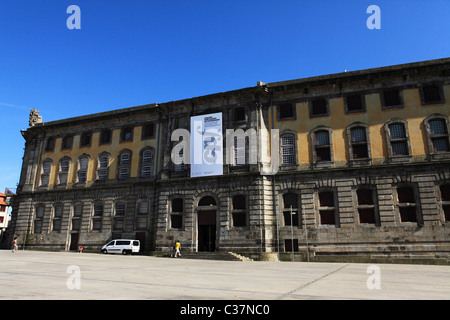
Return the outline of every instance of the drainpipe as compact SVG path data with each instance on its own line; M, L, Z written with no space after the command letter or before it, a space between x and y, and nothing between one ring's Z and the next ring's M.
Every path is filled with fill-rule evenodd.
M151 223L152 229L156 227L155 222L156 220L157 222L157 217L156 192L156 188L157 188L156 184L158 179L159 167L159 151L160 141L161 119L161 110L158 110L158 117L157 134L156 138L155 159L155 169L154 167L156 173L153 182L153 216L151 220ZM150 243L154 248L155 244L154 238L155 239L156 237L156 233L157 231L156 228L153 234L153 239L154 240L150 239ZM161 108L157 105L156 106L157 108Z
M273 174L272 177L272 186L273 206L274 214L276 221L276 227L277 247L277 260L280 261L280 256L279 247L280 249L279 242L279 227L277 211L276 190L275 182L276 184L275 174ZM272 126L271 130L275 129L274 126L275 119L273 103L273 97L271 92L270 95L270 105L272 116L272 121L271 126ZM272 159L274 155L271 154Z

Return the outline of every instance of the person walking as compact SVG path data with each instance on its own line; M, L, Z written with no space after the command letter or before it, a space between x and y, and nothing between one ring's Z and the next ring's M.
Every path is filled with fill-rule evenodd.
M12 253L15 253L18 249L18 244L17 237L14 237L13 243L12 246Z
M181 244L178 239L175 244L175 257L180 256L181 256L180 249L181 251Z

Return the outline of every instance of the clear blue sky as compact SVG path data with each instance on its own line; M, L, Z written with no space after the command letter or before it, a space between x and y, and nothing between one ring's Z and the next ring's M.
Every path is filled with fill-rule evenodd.
M4 192L4 187L15 187L19 180L24 144L20 131L27 128L30 108L37 107L45 121L49 121L104 111L156 102L164 102L254 86L257 81L270 82L426 60L450 57L450 0L370 0L337 1L333 0L305 1L301 0L257 1L249 0L70 0L0 0L0 96L2 152L0 159L0 191ZM66 27L67 9L73 3L81 8L81 30L70 30ZM381 7L381 30L369 30L366 26L368 6L373 4Z

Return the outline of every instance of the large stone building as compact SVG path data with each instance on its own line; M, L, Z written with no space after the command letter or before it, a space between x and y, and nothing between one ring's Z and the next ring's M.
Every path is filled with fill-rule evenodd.
M29 128L22 133L26 143L19 186L13 203L12 224L20 244L30 248L69 250L81 245L96 250L110 238L139 238L145 251L167 251L178 238L186 251L229 251L257 256L276 252L309 251L317 255L332 254L392 254L448 256L450 252L450 144L449 138L450 58L273 83L258 82L257 86L178 101L140 106L45 123L33 113ZM223 175L191 178L188 164L173 164L170 153L177 142L171 141L172 132L178 128L190 129L190 116L222 113L223 129L255 129L258 135L266 129L279 129L279 155L280 168L275 175L261 173L261 163L239 165L223 164ZM235 143L234 150L246 147L248 160L249 146Z

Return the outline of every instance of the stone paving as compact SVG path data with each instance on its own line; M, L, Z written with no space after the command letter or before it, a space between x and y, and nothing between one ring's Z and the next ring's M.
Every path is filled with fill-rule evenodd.
M98 300L115 299L138 300L200 300L206 299L229 300L294 300L327 299L386 299L390 300L405 299L450 299L450 266L377 264L282 262L242 262L150 257L141 255L135 256L109 255L86 253L19 251L15 253L4 249L0 254L0 299L6 300L35 299L54 300L93 299Z

